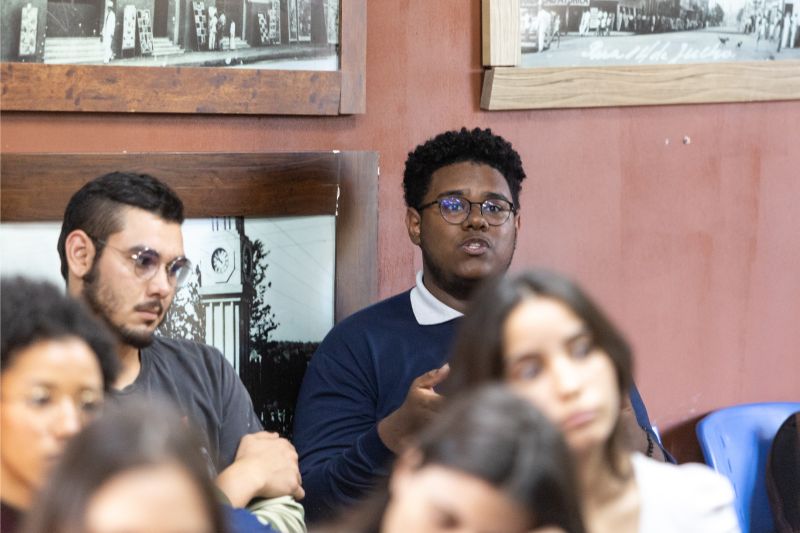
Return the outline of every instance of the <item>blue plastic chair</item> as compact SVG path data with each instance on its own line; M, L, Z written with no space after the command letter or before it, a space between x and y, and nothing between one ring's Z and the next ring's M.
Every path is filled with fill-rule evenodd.
M776 402L747 404L720 409L704 417L696 426L696 432L707 464L731 480L736 494L734 503L741 527L742 533L774 533L775 528L767 494L765 481L766 463L771 444L780 426L791 414L800 411L800 402Z

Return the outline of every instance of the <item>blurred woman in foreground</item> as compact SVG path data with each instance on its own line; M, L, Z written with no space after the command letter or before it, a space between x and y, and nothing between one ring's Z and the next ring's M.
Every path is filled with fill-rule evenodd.
M52 476L30 513L25 533L225 533L228 529L201 451L201 442L175 411L167 404L131 402L123 407L109 406L104 415L71 440Z
M626 342L602 312L577 285L555 273L533 271L495 280L479 291L460 327L445 393L451 395L490 381L504 381L540 409L562 432L575 460L585 523L591 533L736 533L739 529L732 503L734 495L729 481L702 465L677 466L658 462L628 450L624 442L620 421L622 403L632 379L632 355Z
M348 521L324 531L346 533L424 533L447 532L514 533L584 533L569 453L558 432L530 403L505 388L488 386L456 400L424 431L418 436L397 460L387 488Z
M103 401L104 391L109 389L116 376L118 365L113 342L101 324L95 321L84 307L51 284L34 282L19 277L0 281L0 303L2 342L0 369L0 489L2 533L14 533L67 442L98 413Z

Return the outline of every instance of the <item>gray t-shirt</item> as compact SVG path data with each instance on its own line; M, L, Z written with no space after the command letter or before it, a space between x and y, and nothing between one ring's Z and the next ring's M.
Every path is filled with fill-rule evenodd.
M189 421L206 436L206 450L216 475L233 462L241 438L247 434L257 432L263 429L254 411L250 396L233 368L217 349L191 341L171 339L155 336L152 344L140 351L141 365L140 373L132 384L121 390L112 390L111 397L124 403L126 397L141 396L148 398L160 397L172 401Z

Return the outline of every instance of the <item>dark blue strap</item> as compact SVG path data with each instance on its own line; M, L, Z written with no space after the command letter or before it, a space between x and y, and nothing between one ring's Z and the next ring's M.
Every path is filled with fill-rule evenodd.
M661 450L667 461L676 464L678 463L675 459L664 447L660 437L653 428L648 415L646 407L635 383L632 383L629 392L630 399L638 425L644 430Z

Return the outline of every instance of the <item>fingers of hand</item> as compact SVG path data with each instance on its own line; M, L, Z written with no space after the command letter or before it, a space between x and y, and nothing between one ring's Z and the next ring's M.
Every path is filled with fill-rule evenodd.
M299 469L295 466L285 464L281 466L277 465L270 465L275 469L270 469L266 474L264 482L259 493L265 497L275 497L279 496L290 495L299 500L304 497L305 493L302 487L302 480Z
M441 367L430 371L416 378L412 384L412 388L431 388L444 381L448 374L450 369L449 364L446 364Z

